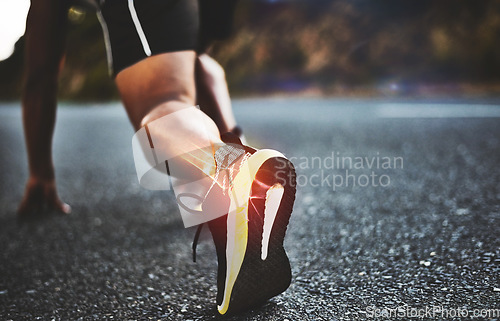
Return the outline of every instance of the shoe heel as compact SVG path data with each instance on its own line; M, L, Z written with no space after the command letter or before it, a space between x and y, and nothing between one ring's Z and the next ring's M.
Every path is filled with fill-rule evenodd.
M285 291L291 283L291 270L289 260L283 246L284 239L294 203L296 189L295 178L296 174L293 165L287 159L274 157L266 161L259 169L251 189L251 205L249 206L248 239L247 249L241 270L235 283L228 313L230 314L256 306ZM264 229L266 197L270 188L278 185L283 188L283 194L270 233L267 255L265 260L262 259L262 244Z

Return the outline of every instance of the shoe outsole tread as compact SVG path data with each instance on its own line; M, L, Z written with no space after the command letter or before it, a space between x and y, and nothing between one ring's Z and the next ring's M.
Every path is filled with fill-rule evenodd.
M244 259L233 289L227 314L232 314L263 303L269 299L285 291L291 283L291 270L289 261L283 246L284 239L294 203L296 190L295 183L295 172L292 164L284 158L270 158L260 167L252 187L252 197L259 196L249 201L248 222L248 242ZM271 232L267 260L261 260L262 240L264 220L265 196L268 188L276 183L280 183L285 190ZM219 291L223 291L224 280L218 279ZM224 250L218 250L222 255ZM218 294L218 304L221 298Z

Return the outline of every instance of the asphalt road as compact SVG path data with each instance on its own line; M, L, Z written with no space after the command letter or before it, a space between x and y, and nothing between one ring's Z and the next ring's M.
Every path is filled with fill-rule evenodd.
M236 114L252 145L278 149L294 160L299 176L299 189L286 243L292 266L293 283L287 291L261 307L235 317L230 320L358 320L398 313L397 319L410 319L418 314L426 319L470 319L478 313L500 321L500 103L479 101L430 103L420 101L402 102L382 100L252 99L235 101ZM61 106L53 145L60 196L74 208L70 216L53 216L34 222L18 224L15 213L27 174L19 105L3 104L0 108L0 320L203 320L218 319L215 309L216 252L207 232L198 248L198 263L191 262L191 244L195 230L183 228L173 197L169 192L144 190L137 184L131 151L132 129L119 105Z

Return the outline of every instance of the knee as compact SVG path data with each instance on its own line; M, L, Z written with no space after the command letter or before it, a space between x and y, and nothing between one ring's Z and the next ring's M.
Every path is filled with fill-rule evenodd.
M211 66L211 71L210 71L215 81L219 82L220 81L225 81L225 72L222 66L216 61L212 59L213 60L213 64Z
M196 89L194 85L192 86L183 86L174 92L172 92L170 96L167 96L167 100L172 100L183 103L189 105L195 105L196 101Z
M197 59L197 63L199 72L199 76L205 78L207 81L212 83L225 82L225 72L222 66L215 60L206 54L202 54Z

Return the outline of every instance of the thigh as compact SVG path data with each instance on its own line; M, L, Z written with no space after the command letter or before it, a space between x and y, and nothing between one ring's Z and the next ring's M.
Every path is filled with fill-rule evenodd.
M183 108L187 105L193 106L195 103L195 86L194 73L195 59L196 55L194 51L178 51L180 52L163 53L146 58L135 64L119 72L115 79L125 107L134 127L138 128L146 115L155 108L161 113L161 105L169 104L163 108L170 108L163 113L169 113L178 109Z
M99 13L108 49L108 56L119 91L128 114L134 126L138 128L146 115L154 109L160 110L159 105L173 109L195 104L194 66L195 60L195 50L197 45L199 21L197 0L115 0L105 1Z

